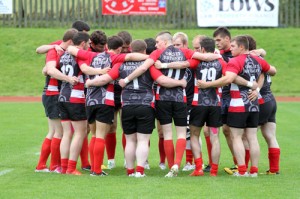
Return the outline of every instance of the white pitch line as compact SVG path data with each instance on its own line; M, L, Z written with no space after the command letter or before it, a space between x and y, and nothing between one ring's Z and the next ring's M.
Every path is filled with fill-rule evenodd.
M9 169L1 171L0 172L0 176L4 175L14 170L15 169Z

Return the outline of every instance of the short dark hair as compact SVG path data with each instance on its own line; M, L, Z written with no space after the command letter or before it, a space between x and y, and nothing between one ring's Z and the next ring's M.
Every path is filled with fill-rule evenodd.
M200 41L200 45L202 49L203 47L207 53L208 52L213 53L215 50L215 43L214 39L207 37L206 37Z
M79 45L84 41L84 42L88 42L90 37L89 38L89 34L85 32L79 32L75 34L72 40L74 45L78 46Z
M130 45L133 53L134 52L139 52L141 53L145 51L147 47L147 45L145 41L143 40L134 40L135 41L132 41L131 45Z
M110 49L114 50L118 49L118 48L123 46L123 42L122 38L116 35L109 37L108 38L107 43L108 49Z
M219 27L214 31L213 36L213 37L217 37L219 35L223 38L227 36L230 38L231 38L231 34L227 28L228 27Z
M149 55L150 54L155 50L156 50L156 45L155 47L156 43L155 39L151 38L148 38L144 40L146 43L147 44L146 53L147 54Z
M75 29L73 28L69 29L64 33L63 39L63 42L67 42L68 40L73 39L74 35L79 32Z
M250 35L245 35L247 38L249 42L249 48L250 52L251 50L255 50L257 48L256 45L256 40Z
M118 33L117 36L121 37L125 44L130 45L130 44L132 41L132 37L130 33L126 31L122 31Z
M245 50L249 50L249 41L247 36L243 35L237 35L239 36L235 36L231 41L231 42L235 41L236 42L238 46L244 46Z
M90 39L93 43L93 44L98 45L98 44L103 45L107 44L107 37L105 33L106 32L104 32L100 30L97 30L95 31L91 34Z
M74 22L73 21L72 28L78 29L76 30L80 31L86 31L86 32L90 31L90 26L85 22L80 20L78 20Z

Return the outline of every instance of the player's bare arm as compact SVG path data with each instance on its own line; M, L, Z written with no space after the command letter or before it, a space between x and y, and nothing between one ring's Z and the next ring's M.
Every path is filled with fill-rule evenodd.
M155 63L155 67L158 69L172 68L173 69L182 69L190 67L190 63L187 61L172 62L170 63L161 63L158 59Z
M91 80L89 79L88 78L85 84L86 87L88 88L92 86L102 86L107 84L112 81L114 80L107 74L100 76L98 76L95 78Z
M253 90L255 90L258 86L257 82L255 81L248 81L240 76L237 76L235 80L234 81L235 84L247 87Z
M47 76L47 69L45 65L42 70L42 74L45 76Z
M77 84L79 81L80 80L76 77L75 76L71 77L64 74L56 68L56 62L54 61L50 61L46 63L46 68L47 74L54 78L59 80L68 82L73 85Z
M126 85L128 83L133 80L133 79L138 77L147 71L151 65L152 66L154 64L154 60L149 58L145 60L145 62L136 69L128 76L124 79L120 79L119 84L120 86L124 88Z
M100 68L95 68L91 67L84 63L85 64L80 65L80 68L83 73L87 75L97 75L102 74L100 75L106 74L109 70L110 72L111 67L109 66L102 69Z
M265 57L267 53L266 52L264 49L254 49L256 50L251 50L250 53L257 56Z
M179 86L185 88L187 84L187 82L184 78L180 80L176 80L171 78L164 75L162 75L155 80L162 86L168 88L177 87Z
M128 53L127 55L126 53L125 60L126 61L142 61L147 59L148 57L149 59L149 55L144 54L140 53Z
M49 50L54 49L59 53L63 53L64 51L64 49L59 45L55 44L53 45L44 45L40 46L36 49L36 53L39 54L44 54L48 52Z
M270 68L268 72L269 75L274 76L276 75L277 71L275 67L274 66L270 66Z
M248 92L248 99L251 101L253 101L257 99L259 94L260 88L262 88L263 84L264 84L265 76L264 74L261 74L258 79L257 81L257 85L258 84L256 89L253 89Z
M216 60L220 58L221 58L223 57L219 54L211 53L205 53L195 52L192 57L192 58L197 59L203 61L211 61Z
M67 49L67 52L74 56L77 56L79 49L77 47L73 46L69 46Z
M198 87L203 89L211 87L221 87L229 84L233 82L235 79L237 75L236 73L231 72L227 71L225 75L225 76L222 77L214 81L208 82L206 82L202 80L197 80L197 85Z

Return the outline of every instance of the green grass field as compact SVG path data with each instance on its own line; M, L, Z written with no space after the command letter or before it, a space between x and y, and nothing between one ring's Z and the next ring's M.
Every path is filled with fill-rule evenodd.
M298 123L300 115L300 103L278 103L277 122L277 135L281 150L281 174L276 176L261 175L257 178L236 178L223 173L222 167L231 166L232 160L223 135L221 133L221 154L219 176L214 179L207 174L203 177L189 177L187 172L180 172L177 178L163 178L167 171L161 171L158 167L159 157L157 143L157 133L155 129L152 134L149 160L152 170L146 171L147 177L139 179L126 177L123 165L123 153L121 147L121 130L118 131L118 137L116 158L117 168L109 172L109 177L90 177L87 172L82 176L72 176L49 173L35 173L34 170L38 160L41 143L47 133L47 123L41 103L0 103L0 191L0 198L97 198L252 198L271 198L275 199L288 198L292 199L300 197L300 180L299 169L300 161L297 148L300 138ZM259 133L259 137L261 149L261 156L259 165L260 173L268 169L267 150L266 144ZM207 160L205 143L204 145L204 160Z
M26 95L36 96L41 95L44 82L44 78L40 72L45 63L45 56L36 54L34 49L40 45L49 43L61 39L65 29L23 29L1 28L0 33L0 41L1 45L0 52L0 63L1 67L0 74L0 92L2 96L17 95L21 96ZM269 63L277 67L278 74L273 79L273 83L272 88L275 95L279 95L300 96L299 77L300 69L299 65L300 61L300 56L298 56L300 52L298 38L300 34L300 29L295 29L288 28L284 29L276 28L269 28L267 29L231 29L232 35L245 34L249 34L255 37L259 48L264 48L267 52L266 58ZM127 30L132 34L134 39L141 39L153 37L161 30L149 29L151 30ZM170 30L173 34L178 31L182 31L188 33L190 44L194 35L201 34L212 36L214 29L189 29L187 30ZM114 35L121 30L104 30L108 36Z

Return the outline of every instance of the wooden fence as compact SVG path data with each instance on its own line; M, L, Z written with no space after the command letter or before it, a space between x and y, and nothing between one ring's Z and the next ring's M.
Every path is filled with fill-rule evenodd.
M167 15L163 16L112 16L102 15L101 9L102 5L101 0L13 0L13 14L9 15L0 15L0 26L5 27L69 27L72 22L79 19L88 22L92 28L135 28L144 28L148 29L153 28L165 29L178 28L197 28L196 4L196 0L168 0L167 9ZM279 27L300 27L299 15L300 13L300 5L299 0L280 0L279 23Z

